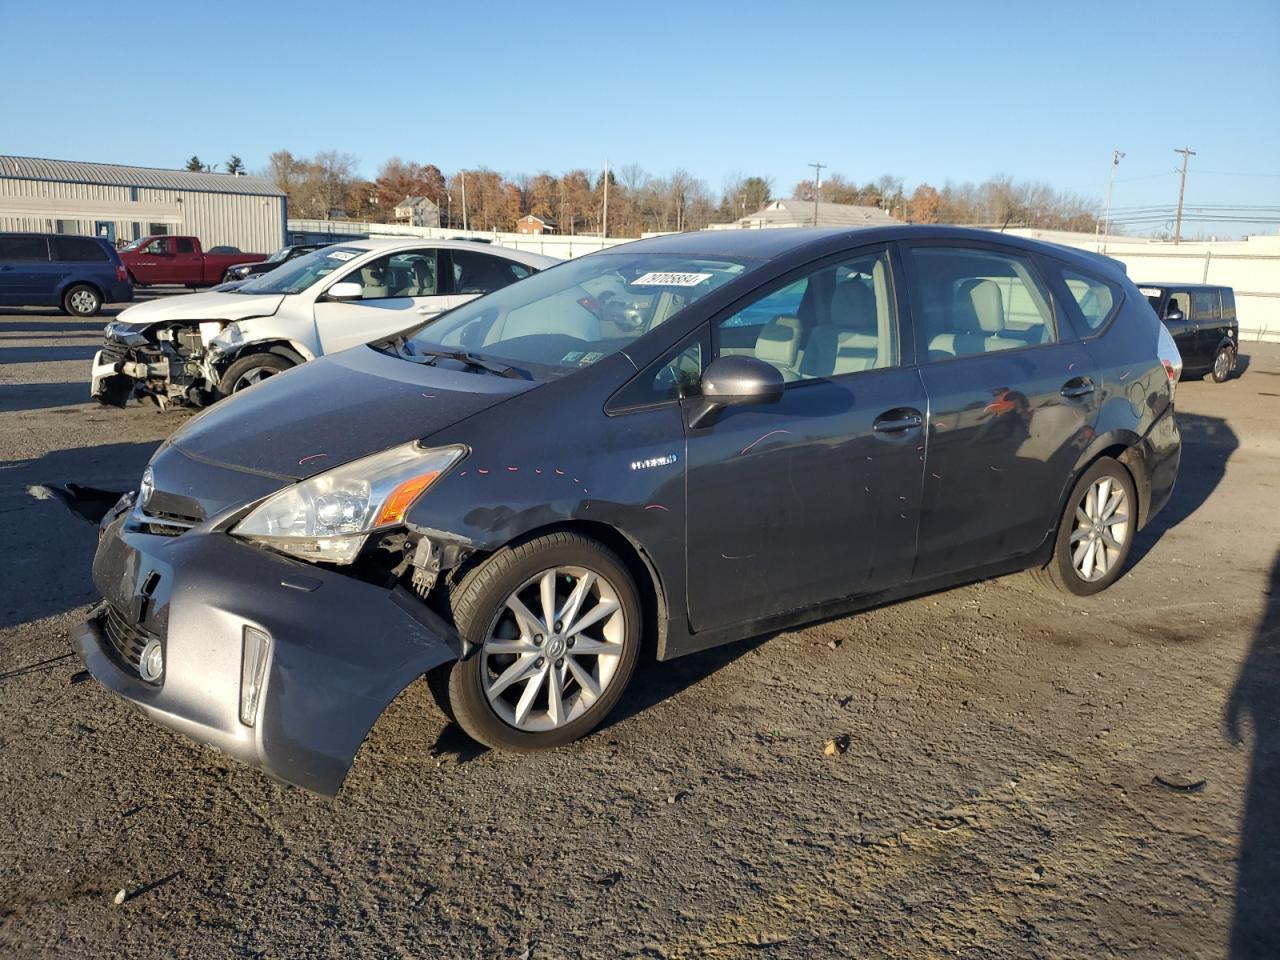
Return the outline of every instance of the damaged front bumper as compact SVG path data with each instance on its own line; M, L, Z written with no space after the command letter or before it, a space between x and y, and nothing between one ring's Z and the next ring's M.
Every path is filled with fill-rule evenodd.
M458 657L462 645L455 631L406 590L389 590L251 546L201 524L177 535L155 535L156 525L126 501L104 519L92 573L104 600L74 638L75 647L92 676L159 724L226 753L280 781L326 795L336 794L365 736L384 709L415 678ZM139 664L145 647L158 642L164 667L153 683L143 679ZM255 700L246 712L246 684L255 684L251 662L258 653L266 657Z
M160 339L153 343L141 334L109 332L104 340L103 348L95 353L91 369L91 397L105 404L124 406L133 395L153 398L162 408L174 402L199 404L204 394L207 376L204 352L198 348L198 337L194 342L183 345L185 353L177 348L172 340Z

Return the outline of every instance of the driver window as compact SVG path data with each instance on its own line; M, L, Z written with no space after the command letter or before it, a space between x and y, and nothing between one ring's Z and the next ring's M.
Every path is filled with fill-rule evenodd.
M1170 314L1171 310L1176 308L1186 318L1190 317L1191 298L1189 293L1183 292L1176 292L1170 294L1165 310L1166 317Z
M362 288L361 301L432 296L437 293L437 254L435 250L413 250L385 256L371 261L344 277L343 281L360 283Z
M170 247L168 238L159 238L148 245L146 252L151 255L162 255L170 253Z
M885 252L879 251L827 266L759 298L718 324L718 355L748 355L764 361L777 368L787 383L826 378L896 365L898 359L890 268Z

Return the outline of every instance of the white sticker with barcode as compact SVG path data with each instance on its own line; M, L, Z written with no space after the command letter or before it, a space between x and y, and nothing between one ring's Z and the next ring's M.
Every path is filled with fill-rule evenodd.
M695 286L711 278L712 274L704 273L654 272L650 272L630 282L635 286L675 286L690 287Z
M349 261L357 256L356 252L338 250L328 254L328 258L343 261Z

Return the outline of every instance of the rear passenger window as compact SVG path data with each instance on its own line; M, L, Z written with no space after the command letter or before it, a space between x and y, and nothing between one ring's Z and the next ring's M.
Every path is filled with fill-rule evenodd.
M104 262L109 259L108 254L98 242L87 238L67 236L60 236L51 239L54 260L65 262Z
M1028 261L1020 256L970 249L938 247L919 247L911 250L917 287L912 305L929 360L940 360L1057 342L1057 335L1050 298L1036 277Z
M718 355L749 355L775 366L787 382L817 379L891 366L897 363L896 327L889 262L884 252L872 253L823 268L758 299L718 324Z
M1077 304L1086 323L1091 330L1096 330L1102 327L1111 314L1116 302L1116 297L1111 287L1102 281L1063 269L1061 273L1066 286Z
M176 252L180 254L190 254L194 253L194 245L191 239L184 238L176 238ZM219 252L216 247L213 252Z
M459 294L483 294L495 291L529 275L529 270L524 266L496 256L467 250L454 250L452 254L455 290Z
M1198 321L1215 321L1220 319L1221 308L1219 291L1215 289L1195 290L1192 294L1192 304L1194 319Z
M0 261L47 261L49 256L45 237L19 237L0 237Z

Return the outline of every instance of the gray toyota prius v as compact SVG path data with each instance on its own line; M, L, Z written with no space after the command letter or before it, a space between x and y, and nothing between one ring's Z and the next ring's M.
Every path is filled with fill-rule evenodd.
M140 481L104 518L92 575L103 599L74 641L92 675L159 723L294 785L333 795L377 717L406 686L424 675L441 708L472 738L495 749L532 750L562 746L599 726L622 697L642 653L660 660L938 588L1029 568L1048 585L1081 596L1105 589L1122 573L1136 534L1171 496L1181 444L1172 406L1182 360L1149 303L1112 260L1051 245L959 228L894 227L857 230L709 231L644 240L564 263L393 336L288 370L195 416L158 450Z

